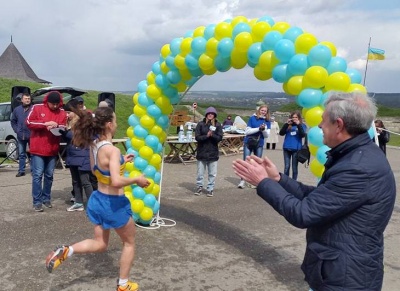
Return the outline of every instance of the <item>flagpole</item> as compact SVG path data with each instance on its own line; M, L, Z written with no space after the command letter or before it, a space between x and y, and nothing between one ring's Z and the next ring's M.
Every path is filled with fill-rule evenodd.
M367 52L366 63L364 77L363 86L365 87L367 72L368 63L369 59L368 54L369 56L370 46L371 41L371 37L370 35L368 46L368 50Z

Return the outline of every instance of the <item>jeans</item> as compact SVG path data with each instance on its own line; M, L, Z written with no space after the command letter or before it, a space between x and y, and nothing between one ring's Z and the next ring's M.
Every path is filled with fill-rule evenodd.
M208 178L207 191L212 191L214 190L215 180L217 173L217 161L208 162L206 161L197 161L197 173L196 186L199 187L203 187L203 186L204 173L207 165L208 171Z
M246 146L248 145L244 144L243 151L243 159L246 160L246 157L250 155L252 154L250 153L254 153L256 156L261 158L263 153L263 146L258 146L256 150L251 150Z
M53 177L57 156L44 156L32 155L31 158L32 187L32 192L33 202L33 206L40 205L43 203L50 202L51 198L51 190L53 181Z
M26 161L27 155L26 151L29 140L18 140L18 144L19 160L19 166L18 173L25 173Z
M289 176L290 168L290 162L292 162L292 178L295 180L297 180L298 174L298 165L297 154L297 150L291 150L285 149L283 150L284 160L284 174L288 176Z

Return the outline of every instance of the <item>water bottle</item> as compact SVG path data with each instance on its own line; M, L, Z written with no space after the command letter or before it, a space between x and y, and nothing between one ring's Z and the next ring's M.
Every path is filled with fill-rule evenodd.
M191 125L188 125L188 130L187 128L186 136L187 142L191 142L192 140L192 135L193 133Z
M180 125L180 130L178 134L178 140L179 142L183 142L185 137L184 132L184 130L183 125Z

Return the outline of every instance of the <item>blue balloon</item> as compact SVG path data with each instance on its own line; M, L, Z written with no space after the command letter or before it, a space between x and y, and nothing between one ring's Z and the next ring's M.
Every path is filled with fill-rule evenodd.
M320 164L321 163L323 165L325 164L327 160L327 156L326 152L330 150L330 148L328 146L324 145L320 147L319 147L316 153L316 158Z
M307 57L307 55L303 54L296 54L289 60L287 70L289 71L287 72L291 74L294 76L303 76L308 68L309 68Z
M196 77L200 77L204 75L204 74L200 68L194 70L190 69L189 68L189 72L190 72L192 76Z
M327 92L323 93L325 94L322 94L319 106L322 106L320 107L325 108L325 102L329 96L330 95L330 91Z
M376 131L372 126L371 126L368 131L368 133L371 139L375 137Z
M277 82L282 83L286 82L288 80L287 71L287 64L282 64L274 67L274 68L272 71L272 75L273 79Z
M294 43L298 36L302 34L303 34L303 30L301 28L297 27L291 27L284 33L283 38L286 39L290 40Z
M204 53L206 48L206 44L207 40L203 37L194 37L191 43L191 49L194 55L199 56L203 53Z
M145 80L143 80L139 82L138 87L138 91L139 93L144 92L146 92L148 85L147 81Z
M157 75L156 74L155 82L158 87L162 89L163 89L167 88L170 84L167 77L162 73Z
M168 81L172 84L176 84L180 82L182 77L181 76L180 72L177 70L172 70L167 73L167 77Z
M251 28L250 25L244 22L240 22L236 24L232 31L232 39L233 39L239 34L242 32L251 32Z
M322 129L317 126L313 126L315 127L310 128L307 134L308 140L311 144L317 147L320 147L324 145L323 142L323 134Z
M191 31L187 31L184 35L185 38L192 37L193 35L193 30L189 30Z
M147 106L147 111L148 115L149 115L155 119L156 119L162 115L161 109L155 104L153 104L148 107Z
M154 195L152 194L146 194L144 198L143 199L144 204L148 207L151 208L153 208L154 205L157 200L156 199Z
M175 88L171 86L169 87L164 90L163 91L164 95L170 98L175 97L173 96L179 95L178 90Z
M144 93L140 93L138 99L139 104L144 107L150 106L150 105L154 104L154 101L150 98L148 97L146 93L142 92Z
M156 153L161 153L163 151L163 147L161 143L159 143L157 149Z
M345 72L347 69L347 65L346 60L340 57L332 57L329 64L327 68L329 75L335 72Z
M174 57L175 56L179 54L181 50L180 51L180 46L182 42L183 39L181 38L175 38L171 41L170 46L171 53Z
M139 156L138 156L134 158L134 164L137 169L141 171L142 171L147 167L148 163L147 161Z
M125 142L125 145L127 149L127 153L130 154L133 149L132 148L131 140L129 139L128 138Z
M160 205L160 204L157 200L154 204L154 205L152 209L154 214L155 214L159 211Z
M166 57L165 62L169 69L171 70L175 70L178 68L175 65L175 60L174 56L170 56L170 55Z
M160 172L156 172L154 176L154 179L153 179L156 184L159 184L161 180L161 174Z
M319 105L320 103L321 98L323 94L321 90L317 89L303 89L299 94L297 97L297 104L303 107L308 109Z
M135 126L140 124L139 118L133 114L131 114L128 119L128 124L133 127L135 127Z
M190 54L187 54L185 57L185 64L189 70L194 70L199 68L198 60L198 56L197 59L194 55Z
M281 61L279 62L287 63L295 54L295 48L294 43L290 40L286 39L282 39L278 41L277 41L274 47L275 56Z
M219 55L225 58L230 57L232 51L234 47L234 43L232 39L227 37L226 38L222 38L218 43L217 48Z
M135 222L138 222L140 219L140 217L138 213L132 212L132 217Z
M192 78L186 81L185 80L185 84L189 86L193 86L199 79L198 77L192 77ZM180 100L179 96L178 95L178 100Z
M146 136L145 141L146 145L148 145L151 149L152 147L153 151L157 150L159 142L159 138L157 136L153 135L149 134L151 135Z
M214 35L216 24L210 24L206 26L203 34L203 37L207 40L213 37L214 37Z
M170 98L169 99L171 104L174 105L178 104L180 101L180 96L174 96Z
M137 186L133 189L132 193L134 197L134 198L139 199L143 199L146 195L146 193L141 187Z
M135 136L139 137L140 138L144 138L148 135L148 131L143 127L140 125L136 125L134 128L134 132Z
M131 145L129 148L128 146L127 154L133 154L134 156L135 157L139 155L138 151L134 150ZM130 143L130 139L129 141L128 139L126 143L128 143L128 140Z
M282 35L280 32L276 31L269 31L264 37L262 43L262 49L264 53L264 51L273 50L275 45L278 41L282 39Z
M230 57L225 58L220 55L217 55L214 60L214 64L216 69L220 72L224 72L228 71L231 67L231 61Z
M351 81L351 83L361 84L362 78L361 74L360 73L357 69L349 68L347 68L346 73L350 77Z
M249 48L247 53L248 59L250 62L257 65L260 57L263 52L261 48L261 42L255 42L257 43L253 43Z
M275 23L275 22L272 17L268 16L262 16L264 17L260 17L257 21L257 22L261 22L262 21L266 22L272 27Z
M157 124L163 128L164 128L168 127L169 123L169 117L166 115L161 115L157 120Z
M158 61L154 63L153 62L152 68L152 72L157 75L157 74L161 73L161 71L160 62Z
M327 46L323 45L317 45L313 47L312 47L308 55L308 61L311 67L312 66L321 66L325 68L329 66L332 55L331 51Z
M149 178L153 179L155 174L157 171L155 167L151 165L149 165L143 170L143 174L148 178Z

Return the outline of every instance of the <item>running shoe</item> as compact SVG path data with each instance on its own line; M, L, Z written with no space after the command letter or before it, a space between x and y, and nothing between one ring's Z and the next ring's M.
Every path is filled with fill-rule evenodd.
M59 266L62 262L66 260L69 250L69 246L65 245L60 245L62 246L58 246L47 256L46 261L46 267L49 273L50 273Z
M117 289L115 290L120 291L135 291L139 290L139 285L135 282L128 281L127 285L123 286L117 285Z

